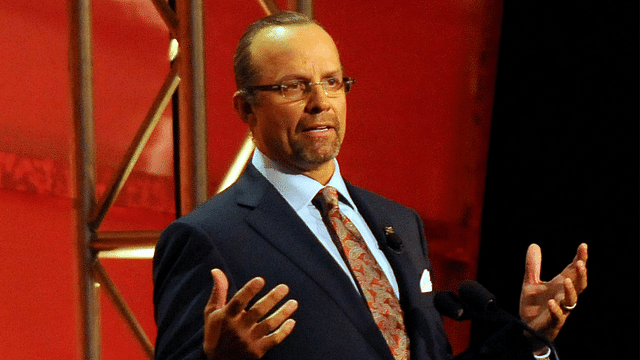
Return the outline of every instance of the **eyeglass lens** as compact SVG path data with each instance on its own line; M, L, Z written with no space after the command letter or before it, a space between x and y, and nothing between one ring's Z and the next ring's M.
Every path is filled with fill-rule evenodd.
M310 93L314 85L322 85L325 95L333 97L337 96L344 92L344 82L340 79L329 79L316 83L312 83L301 80L295 80L287 81L281 84L281 91L284 98L300 98Z

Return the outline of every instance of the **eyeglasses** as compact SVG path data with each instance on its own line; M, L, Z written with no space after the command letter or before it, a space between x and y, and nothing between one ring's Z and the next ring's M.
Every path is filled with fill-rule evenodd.
M349 92L352 86L355 82L355 78L346 77L341 78L331 78L318 82L313 83L305 80L296 79L283 81L281 84L267 85L263 85L246 87L244 91L279 91L283 98L290 100L299 100L304 98L310 94L313 86L316 85L322 85L325 95L331 97L336 97Z

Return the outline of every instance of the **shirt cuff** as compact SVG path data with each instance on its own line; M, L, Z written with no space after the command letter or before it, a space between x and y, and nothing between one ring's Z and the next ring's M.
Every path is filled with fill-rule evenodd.
M547 348L547 352L546 353L542 355L538 355L534 354L533 355L536 360L550 360L551 350L548 346Z

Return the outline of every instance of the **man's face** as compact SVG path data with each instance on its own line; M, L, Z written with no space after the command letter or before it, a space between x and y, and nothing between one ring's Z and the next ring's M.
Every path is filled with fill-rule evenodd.
M298 171L305 172L323 170L333 172L333 160L337 155L344 136L346 121L346 100L343 92L337 97L328 97L324 92L322 85L314 85L310 94L301 100L293 101L283 98L280 92L267 92L259 91L251 113L246 120L250 125L257 148L270 158ZM331 78L343 78L342 68L336 46L330 36L316 24L264 28L255 36L251 46L252 62L259 74L257 85L279 84L284 80L299 79L315 83Z

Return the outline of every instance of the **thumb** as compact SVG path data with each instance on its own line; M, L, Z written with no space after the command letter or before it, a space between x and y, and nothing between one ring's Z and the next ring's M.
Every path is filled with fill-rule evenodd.
M535 284L540 281L541 259L541 251L540 247L536 244L531 244L527 251L525 265L525 270L524 283L529 284Z
M209 314L214 311L219 309L226 305L228 290L229 285L228 280L224 272L217 268L210 271L213 279L213 288L208 302L205 308L205 314Z

